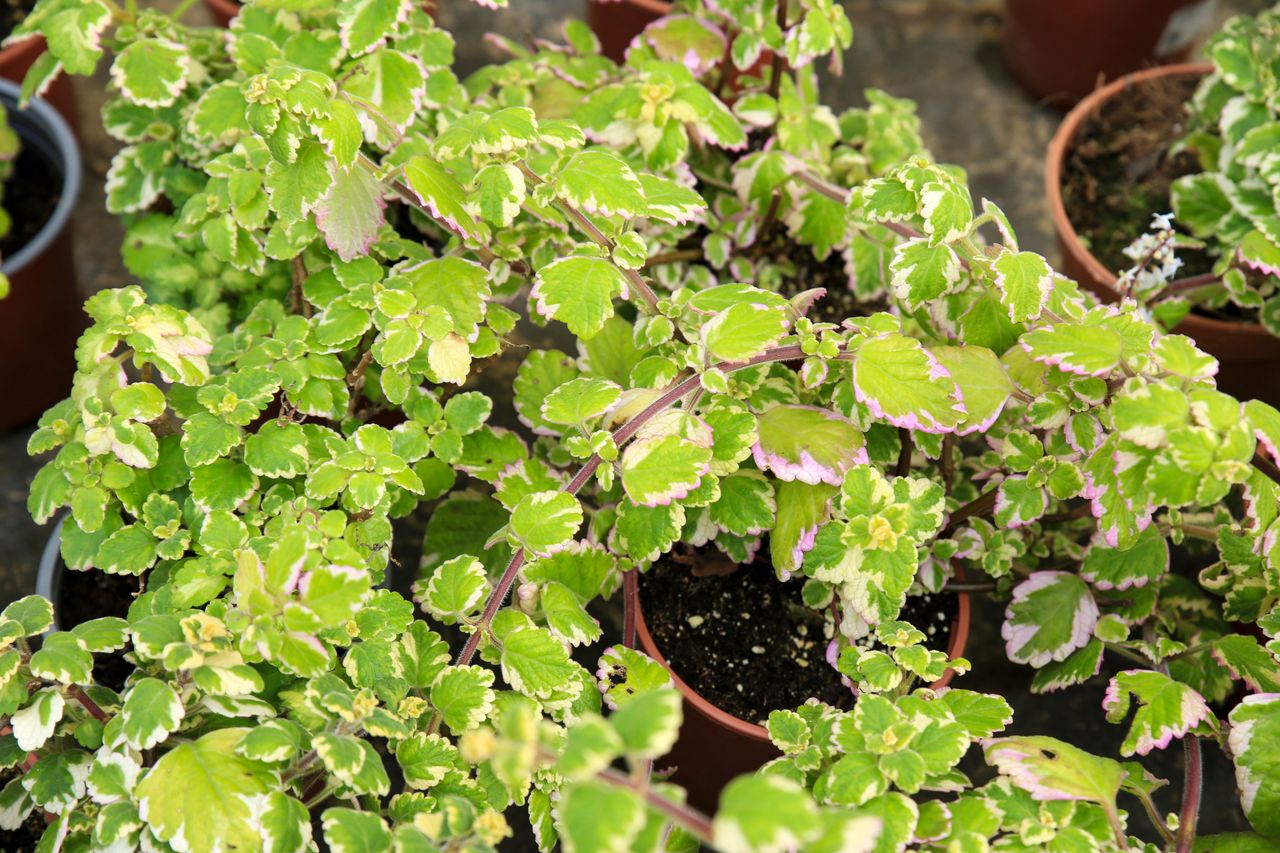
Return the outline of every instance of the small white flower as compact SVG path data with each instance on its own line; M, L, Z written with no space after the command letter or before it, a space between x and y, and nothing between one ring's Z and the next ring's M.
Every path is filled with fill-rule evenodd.
M1171 230L1173 227L1173 214L1171 213L1155 214L1151 222L1150 228L1153 230Z

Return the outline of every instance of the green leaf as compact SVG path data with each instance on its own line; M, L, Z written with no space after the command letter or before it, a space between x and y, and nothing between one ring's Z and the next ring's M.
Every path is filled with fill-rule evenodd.
M92 683L93 658L91 654L82 647L73 634L59 631L46 637L40 649L30 657L30 672L37 677L66 684L88 685Z
M1214 172L1203 172L1182 177L1174 181L1170 189L1170 199L1176 220L1196 234L1202 236L1213 235L1235 211L1230 196L1233 186L1224 175Z
M630 500L622 500L618 507L618 517L613 533L619 548L634 560L652 560L666 552L679 537L687 516L682 504L674 503L652 507L638 505Z
M172 732L176 731L185 714L181 699L170 685L156 678L143 678L132 687L126 696L121 715L123 725L121 730L125 740L134 749L147 750L166 739Z
M140 574L155 562L157 541L153 535L140 524L132 524L120 528L104 541L98 550L93 563L95 567L110 574Z
M117 413L132 420L149 422L159 418L165 412L166 404L163 392L153 384L145 382L138 382L119 389L111 394L111 406Z
M99 617L77 625L71 631L82 648L93 653L112 652L122 648L129 642L128 621L119 617Z
M1275 694L1259 694L1246 697L1232 709L1229 718L1231 726L1226 740L1234 765L1241 807L1255 830L1270 838L1280 837L1280 697Z
M587 425L613 407L620 397L622 390L617 384L604 379L592 378L575 378L555 388L543 401L540 407L541 418L550 423L561 425Z
M1032 691L1038 693L1052 692L1088 681L1100 672L1104 646L1099 640L1093 639L1084 647L1074 652L1061 662L1050 662L1036 672L1032 684Z
M576 665L571 661L564 645L545 629L531 626L515 629L503 637L501 663L504 679L517 691L538 699L547 699L565 690L576 672Z
M558 582L550 582L542 588L540 602L548 628L558 637L573 646L580 646L595 641L602 633L598 623L587 612L577 595L568 587ZM573 552L567 551L560 553L567 554Z
M316 225L325 237L327 245L344 261L349 261L368 253L384 221L385 202L382 197L383 190L380 182L365 169L356 166L349 169L331 169L329 189L315 206Z
M751 451L757 466L763 471L771 471L778 479L786 481L794 480L809 484L826 483L837 487L843 482L846 472L859 463L866 462L865 438L852 422L834 412L816 407L795 405L776 405L758 417L758 438Z
M541 556L552 554L566 547L582 524L583 514L581 506L575 496L559 491L543 491L527 495L521 499L512 512L510 523L510 530L514 542L534 554Z
M1047 303L1054 284L1053 272L1047 261L1037 253L1003 250L992 264L995 274L995 281L1001 302L1008 311L1010 319L1016 323L1022 323L1039 318Z
M489 222L503 228L510 226L520 212L526 196L526 187L524 177L519 168L511 164L491 164L478 172L474 179L475 190L468 202L469 210Z
M853 370L853 384L858 401L868 406L873 417L887 421L895 426L935 433L951 431L966 415L956 384L941 364L915 340L899 334L888 334L866 340L857 350Z
M1212 641L1213 658L1228 669L1233 677L1243 679L1251 690L1261 693L1280 693L1280 664L1272 653L1261 645L1256 638L1243 634L1229 634Z
M43 633L52 627L54 619L53 607L49 600L37 595L28 595L9 603L0 613L0 619L14 622L21 626L23 637L32 636Z
M627 279L621 270L610 261L582 256L573 256L554 261L538 270L530 296L535 302L538 313L545 317L563 321L575 336L586 339L594 337L603 327L606 320L613 315L613 299L627 292Z
M594 781L570 786L563 793L558 810L560 819L558 826L566 853L628 853L645 820L644 809L637 795L629 791Z
M227 455L242 442L244 435L240 428L206 412L197 412L184 423L181 445L187 465L194 467L207 465Z
M233 749L249 729L227 728L214 731L195 740L181 743L159 758L137 785L135 793L139 813L150 829L160 840L172 843L176 840L192 853L210 853L231 849L258 849L262 843L254 806L256 798L269 794L278 783L275 775L259 763L240 757Z
M328 808L321 817L325 843L333 853L383 853L392 849L392 836L384 820L377 813L357 811L345 808Z
M770 551L774 568L779 571L795 572L800 569L805 553L813 547L818 528L829 517L831 500L838 492L837 488L828 484L809 485L794 481L783 481L776 486L777 516L775 525L770 534Z
M467 208L467 194L463 187L452 174L435 160L420 155L409 159L404 168L405 179L409 186L437 220L450 230L466 238L478 238L481 233L479 225Z
M684 224L699 219L706 209L706 203L696 191L670 180L647 174L639 174L639 178L645 198L647 217L671 224Z
M342 4L338 10L339 35L344 48L353 56L358 56L382 44L393 31L396 24L408 18L410 7L409 0L351 0Z
M628 497L639 506L663 506L684 498L701 483L703 475L708 474L712 450L675 434L640 437L625 448L621 460L621 475L623 487Z
M1114 589L1123 590L1133 587L1142 587L1153 581L1159 580L1169 570L1170 560L1168 541L1154 525L1144 531L1133 546L1127 549L1112 548L1099 543L1092 546L1087 552L1081 568L1081 576L1096 588L1104 590Z
M419 600L425 610L449 625L475 615L490 588L483 565L473 557L464 555L451 559L436 568Z
M1002 634L1006 642L1006 651L1011 660L1040 668L1052 660L1060 661L1089 642L1099 615L1098 607L1084 581L1075 574L1056 571L1036 571L1014 589L1011 603L1006 611Z
M1050 737L1008 737L989 740L984 745L986 760L1018 787L1028 792L1035 800L1083 800L1114 808L1114 800L1126 776L1126 769L1118 762L1091 754Z
M305 140L299 148L294 162L289 165L273 159L266 167L264 185L269 195L271 207L285 220L301 220L321 199L330 185L329 157L324 147L317 143Z
M736 536L754 536L773 527L777 507L773 487L762 472L748 469L741 469L719 480L720 497L710 506L709 515L711 522L720 528Z
M935 245L925 238L913 238L900 244L895 248L890 267L892 274L891 282L896 296L913 310L950 292L960 280L962 271L960 258L950 246L945 244Z
M253 495L258 486L258 478L248 466L229 459L220 459L210 464L195 468L192 472L190 485L192 497L198 506L206 511L223 510L236 510Z
M495 694L491 687L494 680L494 671L478 666L469 665L465 666L446 666L440 672L430 690L430 701L441 715L445 724L456 734L476 728L487 717L493 706Z
M682 720L682 701L680 692L672 688L648 691L635 696L611 715L609 721L621 738L623 752L632 760L648 758L655 759L667 754L675 744Z
M950 181L946 182L933 181L924 185L920 193L920 212L924 222L924 229L933 246L958 240L967 234L973 217L973 207L967 188L963 183Z
M443 780L448 773L462 765L457 748L442 736L434 734L417 733L402 741L396 748L396 759L404 775L406 784L412 789L423 790L429 789Z
M1057 366L1067 372L1087 376L1104 376L1119 366L1124 341L1116 331L1102 326L1088 326L1059 323L1049 327L1035 330L1023 336L1022 342L1034 360L1045 364Z
M258 431L245 439L244 460L249 469L258 476L274 478L293 478L307 473L309 457L306 436L301 425L277 420L273 420L260 427Z
M607 216L619 215L626 218L644 215L648 207L642 186L634 171L616 154L611 151L596 148L578 151L554 178L555 195L583 213Z
M717 314L702 326L701 332L703 343L711 357L717 360L732 363L743 363L764 352L786 334L788 323L786 314L777 307L754 303L738 303Z
M942 365L957 385L966 413L956 430L957 434L984 433L994 424L1014 390L1014 385L1003 364L992 350L979 346L934 346L928 350Z
M166 39L153 37L134 40L118 54L111 68L111 79L129 101L143 106L157 108L172 105L185 88L193 72L194 64L186 46Z
M818 810L807 793L792 781L773 775L739 777L730 782L721 795L720 806L713 823L716 846L727 853L764 853L800 849L816 836L819 830Z
M325 627L339 627L354 615L370 591L371 581L369 572L353 567L333 564L318 566L303 575L298 585L301 600L320 620Z
M1165 749L1173 738L1181 738L1211 714L1203 697L1190 687L1153 670L1126 670L1112 677L1103 702L1108 722L1122 722L1128 714L1131 698L1138 700L1138 709L1120 750L1122 756L1145 755L1155 749Z

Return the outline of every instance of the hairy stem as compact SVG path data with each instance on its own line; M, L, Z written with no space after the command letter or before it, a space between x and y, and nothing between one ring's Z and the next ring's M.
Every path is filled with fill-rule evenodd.
M965 505L958 508L951 516L944 530L943 536L953 532L960 527L963 522L969 518L987 515L994 510L998 489L992 489Z
M644 269L662 265L681 262L702 260L704 256L703 250L699 248L692 248L669 251L653 255L644 262Z
M1280 468L1273 462L1260 452L1254 454L1251 463L1255 468L1280 486Z
M949 496L951 491L954 478L955 461L954 456L954 434L948 432L943 438L942 444L941 461L942 468L941 475L945 495Z
M1148 301L1152 303L1158 302L1183 292L1219 283L1222 278L1214 273L1205 273L1198 275L1179 279L1169 283L1153 297Z
M354 416L358 406L360 398L363 392L366 371L373 357L371 349L365 351L349 376L347 381L350 388L350 395L347 416Z

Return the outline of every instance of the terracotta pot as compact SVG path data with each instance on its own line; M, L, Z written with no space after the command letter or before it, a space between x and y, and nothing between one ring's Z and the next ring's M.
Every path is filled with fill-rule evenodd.
M216 24L223 27L228 27L233 19L238 15L241 5L233 0L205 0L205 5Z
M710 815L717 810L720 792L729 781L740 775L752 772L781 753L771 743L765 728L725 712L704 698L671 668L649 631L638 596L636 602L636 623L639 646L647 655L666 667L683 698L684 718L677 741L670 752L654 764L658 769L675 766L671 779L686 789L689 803ZM954 621L948 655L952 658L963 655L967 642L970 623L970 593L958 594L958 612ZM949 668L940 679L929 687L943 689L952 679L955 673Z
M1100 109L1103 103L1122 90L1156 79L1180 75L1202 76L1213 69L1206 63L1190 63L1150 69L1128 75L1092 93L1067 115L1050 143L1046 166L1046 192L1062 257L1062 270L1103 301L1114 302L1120 297L1114 287L1118 277L1085 248L1069 220L1063 201L1061 187L1064 162L1075 135L1087 117ZM1272 403L1280 403L1280 383L1276 368L1280 366L1280 339L1270 334L1258 323L1231 322L1202 316L1192 312L1173 330L1193 338L1199 346L1219 360L1218 386L1238 397L1262 399Z
M74 353L76 340L87 324L76 283L71 219L81 182L81 160L70 128L50 105L36 98L26 109L18 110L19 87L11 81L0 80L0 101L9 112L10 122L26 147L38 152L62 180L61 196L48 222L26 246L4 259L0 270L10 279L11 291L0 303L0 361L15 367L0 374L0 432L34 421L46 409L68 395L75 364Z
M28 70L36 60L46 50L46 41L40 37L34 37L12 44L0 51L0 77L21 84ZM74 131L78 125L77 109L72 86L67 73L60 73L50 84L43 96L44 100L53 105Z
M627 48L633 39L651 23L671 13L673 5L665 0L605 0L589 0L586 4L586 20L601 42L603 54L616 62L622 62Z
M1083 98L1104 79L1112 79L1150 65L1184 61L1213 23L1214 0L1023 0L1006 0L1005 23L1002 40L1002 52L1007 69L1032 97L1066 107Z

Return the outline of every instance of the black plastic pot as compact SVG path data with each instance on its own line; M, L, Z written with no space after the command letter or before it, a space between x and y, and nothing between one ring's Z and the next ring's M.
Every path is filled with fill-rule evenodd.
M61 181L58 204L46 224L26 246L4 258L0 270L10 279L11 291L0 303L0 362L8 366L0 375L0 433L35 420L47 408L67 396L74 371L74 345L86 324L76 283L72 226L72 215L81 184L82 164L73 133L59 114L43 100L33 100L26 109L18 109L19 85L0 79L0 100L25 148L37 154Z

